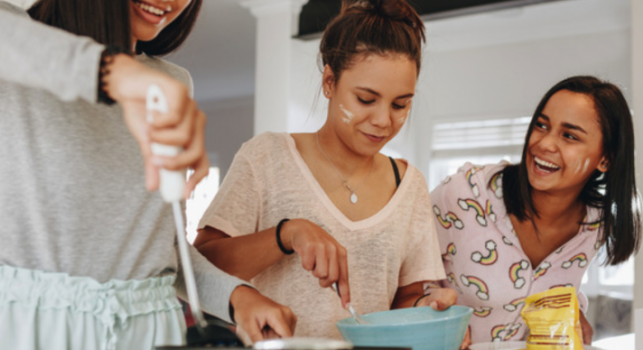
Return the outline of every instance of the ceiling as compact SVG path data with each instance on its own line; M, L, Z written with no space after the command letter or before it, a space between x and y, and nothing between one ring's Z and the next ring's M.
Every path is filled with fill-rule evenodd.
M422 17L425 21L435 19L452 17L495 10L561 0L407 0ZM303 8L300 16L299 27L299 37L305 38L310 37L314 37L319 33L323 31L329 21L340 12L342 0L310 0Z

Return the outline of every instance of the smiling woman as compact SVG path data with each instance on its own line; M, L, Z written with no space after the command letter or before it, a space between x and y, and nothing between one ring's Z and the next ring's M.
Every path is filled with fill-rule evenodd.
M328 25L321 42L320 52L324 66L321 79L323 92L329 103L325 124L315 133L285 134L270 133L259 135L245 144L238 153L218 193L199 224L200 231L194 245L209 259L225 271L253 282L262 292L293 309L298 318L297 336L340 338L335 322L351 314L341 307L351 303L361 314L416 305L443 309L455 302L454 290L436 289L424 298L424 283L445 278L440 260L426 182L420 172L405 160L389 158L379 152L398 133L409 116L420 67L425 25L405 0L344 1L341 14ZM340 298L328 287L338 282Z
M161 56L177 50L191 32L201 7L203 0L163 0L159 1L109 0L98 0L90 2L79 0L39 0L28 11L31 17L39 21L65 30L78 35L88 36L100 43L130 49L139 54L144 53L149 56Z
M623 263L639 248L641 231L640 202L634 180L634 140L631 113L621 92L616 86L593 77L579 76L561 81L547 92L533 114L527 133L520 163L477 166L468 163L432 192L434 214L438 219L438 234L448 279L442 283L458 290L458 303L477 309L471 321L471 337L474 342L515 341L523 339L528 329L518 316L527 296L559 286L573 286L580 290L582 277L598 250L605 246L608 264ZM584 342L590 345L593 331L581 313ZM587 310L587 299L579 292L579 301L583 310Z
M526 161L531 187L538 191L570 191L575 194L580 192L587 181L588 171L597 170L604 174L608 169L607 159L603 154L602 139L603 139L598 117L592 98L586 95L566 90L562 90L553 95L534 124L528 146Z

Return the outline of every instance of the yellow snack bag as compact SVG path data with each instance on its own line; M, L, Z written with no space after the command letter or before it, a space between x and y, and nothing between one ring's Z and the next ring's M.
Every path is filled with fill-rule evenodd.
M579 320L579 306L575 287L562 287L531 295L525 299L525 306L520 314L529 328L529 334L527 338L527 350L583 350L582 335Z

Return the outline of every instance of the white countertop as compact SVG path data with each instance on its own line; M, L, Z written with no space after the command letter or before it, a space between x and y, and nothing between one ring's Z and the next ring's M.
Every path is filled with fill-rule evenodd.
M599 348L607 350L635 350L635 338L634 333L630 333L625 335L607 338L592 342L592 345Z

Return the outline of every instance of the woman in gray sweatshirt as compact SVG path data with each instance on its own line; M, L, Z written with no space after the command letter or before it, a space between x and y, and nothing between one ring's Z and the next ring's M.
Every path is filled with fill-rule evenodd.
M192 81L186 70L154 57L175 50L190 33L202 0L40 0L27 12L0 0L0 160L0 349L149 349L159 345L182 345L186 328L176 294L185 295L178 265L171 209L154 190L158 187L158 169L194 168L195 173L184 188L187 195L208 171L203 138L205 118L192 98ZM255 340L262 338L262 328L270 329L279 336L291 336L295 319L290 310L267 299L245 283L220 271L190 247L203 309L228 321L235 320ZM154 125L145 123L145 96L148 85L157 83L168 97L169 113L155 116ZM184 147L184 151L174 158L153 157L149 151L151 141Z

